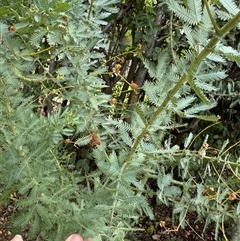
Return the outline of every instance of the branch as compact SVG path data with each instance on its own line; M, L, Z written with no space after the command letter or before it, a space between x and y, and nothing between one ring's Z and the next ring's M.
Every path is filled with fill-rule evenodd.
M209 16L214 28L217 35L218 35L220 30L214 18L213 17L211 10L209 5L208 0L204 0L204 3L206 6L207 11Z
M155 47L158 39L158 31L156 31L152 36L152 41L148 43L147 48L146 58L147 57L151 57L152 53L152 51ZM145 68L140 70L138 76L136 78L137 81L136 82L140 88L142 86L145 79L147 73L147 69ZM162 8L159 7L157 13L157 15L155 19L155 25L158 26L161 24L165 17L165 15L162 9Z
M132 7L133 3L137 0L132 0L127 6L127 7L123 9L124 8L120 9L120 10L116 19L112 20L106 25L102 31L102 33L107 33L110 29L112 25L113 25L124 17L124 16L129 10Z
M158 33L160 32L156 31L153 35L151 43L150 41L147 47L147 56L148 58L151 53L151 52L154 48L158 39ZM157 15L155 19L155 25L158 26L161 24L165 17L165 15L162 9L162 8L159 7L157 13Z
M235 25L237 23L240 21L240 12L237 14L222 27L219 32L219 36L214 36L196 58L191 63L189 67L187 72L181 77L171 91L170 90L166 97L162 103L158 108L151 118L148 123L137 138L136 139L131 150L127 156L126 158L126 162L129 163L130 162L140 143L149 129L154 123L161 113L165 110L167 105L172 99L182 86L184 84L188 81L189 76L193 75L196 72L197 68L206 57L214 49L220 38L224 37Z

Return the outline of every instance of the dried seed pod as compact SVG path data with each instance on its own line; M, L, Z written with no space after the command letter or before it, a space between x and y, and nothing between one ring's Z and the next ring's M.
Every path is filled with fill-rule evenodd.
M92 146L96 146L101 144L101 143L97 134L92 131L90 131L90 134L92 138L90 141L90 145Z
M12 32L16 31L16 27L13 25L12 25L9 27L9 31Z

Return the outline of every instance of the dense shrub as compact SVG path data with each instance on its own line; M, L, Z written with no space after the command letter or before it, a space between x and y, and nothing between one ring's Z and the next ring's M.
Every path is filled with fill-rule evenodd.
M215 237L217 241L219 228L225 234L223 225L230 220L237 220L240 211L239 196L239 158L229 152L240 143L237 139L230 145L227 138L220 146L212 148L208 143L211 127L219 123L219 117L211 113L211 109L217 106L216 94L219 82L227 77L226 64L230 61L240 63L240 54L225 39L237 25L240 19L239 9L233 1L221 1L210 6L207 1L176 1L170 0L154 5L153 1L141 1L124 3L114 0L105 1L101 0L83 1L38 0L34 1L2 1L0 7L1 20L0 27L0 59L1 63L0 74L0 116L1 120L0 137L0 179L1 203L8 202L11 194L16 193L14 215L10 226L13 232L27 232L28 239L61 240L73 232L80 232L86 237L93 236L95 240L122 240L128 231L132 231L141 216L146 215L153 219L154 214L148 202L149 197L156 197L157 202L173 207L173 218L178 219L179 227L185 227L188 212L197 211L198 218L206 220L206 226L213 222L216 226ZM187 131L182 141L174 143L173 134L186 127L184 119L205 120L209 125L198 134ZM153 189L148 180L154 181L157 187Z

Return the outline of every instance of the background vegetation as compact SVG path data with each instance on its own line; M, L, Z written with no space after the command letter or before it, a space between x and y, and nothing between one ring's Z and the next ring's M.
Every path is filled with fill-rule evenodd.
M240 13L237 1L230 0L208 1L182 1L166 0L162 1L132 0L126 1L106 0L58 0L10 1L3 0L0 4L0 93L0 169L0 202L2 206L11 200L14 202L14 211L10 227L12 233L26 233L26 240L62 240L71 233L80 232L86 237L92 236L96 240L123 240L130 231L144 230L139 224L143 218L156 219L155 207L167 206L171 211L172 227L165 227L164 221L168 217L161 217L160 224L167 232L176 231L189 225L189 215L195 212L197 220L203 220L205 226L214 225L214 240L231 238L224 230L231 224L237 225L240 213L239 194L240 113L239 30Z

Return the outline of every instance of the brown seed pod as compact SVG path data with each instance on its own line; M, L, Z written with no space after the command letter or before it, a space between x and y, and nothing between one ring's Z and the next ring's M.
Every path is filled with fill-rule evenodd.
M67 15L63 15L62 17L64 20L68 20L68 16Z
M12 25L9 27L9 31L12 32L16 31L16 27L13 25Z
M89 144L92 146L96 146L101 144L101 143L97 134L92 131L89 132L92 138L93 139L91 139Z

